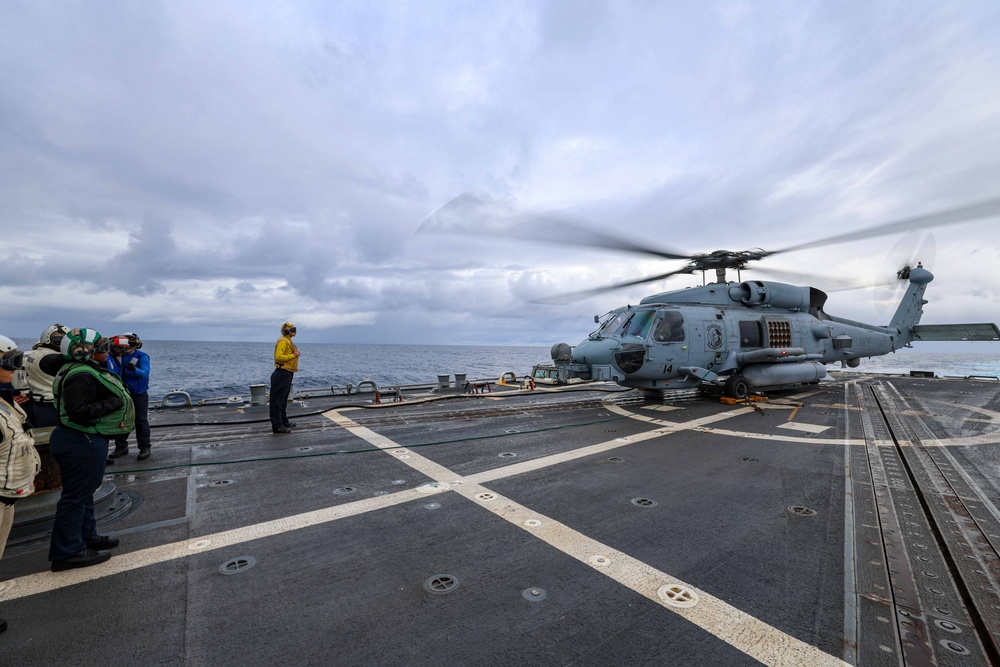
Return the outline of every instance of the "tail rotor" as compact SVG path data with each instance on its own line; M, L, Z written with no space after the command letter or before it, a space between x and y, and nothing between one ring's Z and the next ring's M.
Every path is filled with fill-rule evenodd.
M894 271L894 276L876 276L875 286L884 285L888 289L877 289L873 291L873 302L876 310L881 315L890 314L897 306L908 283L911 270L920 264L927 268L933 268L936 252L936 242L932 231L913 231L907 233L898 240L886 254L884 266Z

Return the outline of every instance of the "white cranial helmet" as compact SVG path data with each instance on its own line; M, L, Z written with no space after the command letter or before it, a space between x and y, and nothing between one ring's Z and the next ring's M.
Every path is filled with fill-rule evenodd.
M8 337L0 335L0 368L11 371L20 369L23 365L23 352L17 349L16 343Z
M38 342L33 347L33 350L43 346L58 350L64 336L69 332L69 328L61 324L54 324L43 330Z

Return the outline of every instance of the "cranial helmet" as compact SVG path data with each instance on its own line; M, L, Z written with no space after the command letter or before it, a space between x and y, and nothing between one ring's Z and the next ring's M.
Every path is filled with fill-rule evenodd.
M48 347L55 350L59 350L62 339L69 330L65 325L59 324L55 324L46 328L42 333L37 344L33 345L33 350L42 347Z
M120 335L114 335L109 338L110 344L110 350L112 354L119 356L125 352L128 346L119 344L122 343L127 342L127 337L125 333Z
M140 349L142 346L142 341L136 333L132 332L128 332L121 335L128 338L130 347L137 349Z
M10 371L19 370L23 365L23 352L17 349L16 343L11 339L0 334L0 368Z
M66 333L61 343L61 351L64 357L75 361L82 362L90 360L95 353L109 352L111 340L101 337L100 333L93 329L83 328L78 328Z
M291 323L286 321L282 326L281 331L283 335L287 335L291 333L296 333L296 329L295 325Z

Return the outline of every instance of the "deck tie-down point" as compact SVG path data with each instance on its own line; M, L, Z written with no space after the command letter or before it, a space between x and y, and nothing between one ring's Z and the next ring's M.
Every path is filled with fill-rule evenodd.
M459 586L459 580L455 577L449 574L437 574L427 579L424 583L424 588L429 592L435 594L445 594L452 591Z
M227 575L240 574L245 572L256 564L256 560L251 556L241 556L225 562L219 568L220 573Z

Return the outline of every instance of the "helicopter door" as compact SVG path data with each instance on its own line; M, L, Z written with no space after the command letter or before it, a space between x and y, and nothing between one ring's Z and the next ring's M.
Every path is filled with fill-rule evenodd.
M681 366L686 364L688 360L688 349L684 318L680 310L664 309L659 312L652 330L648 354L650 359L654 365L662 366L661 372L668 375L675 372Z

